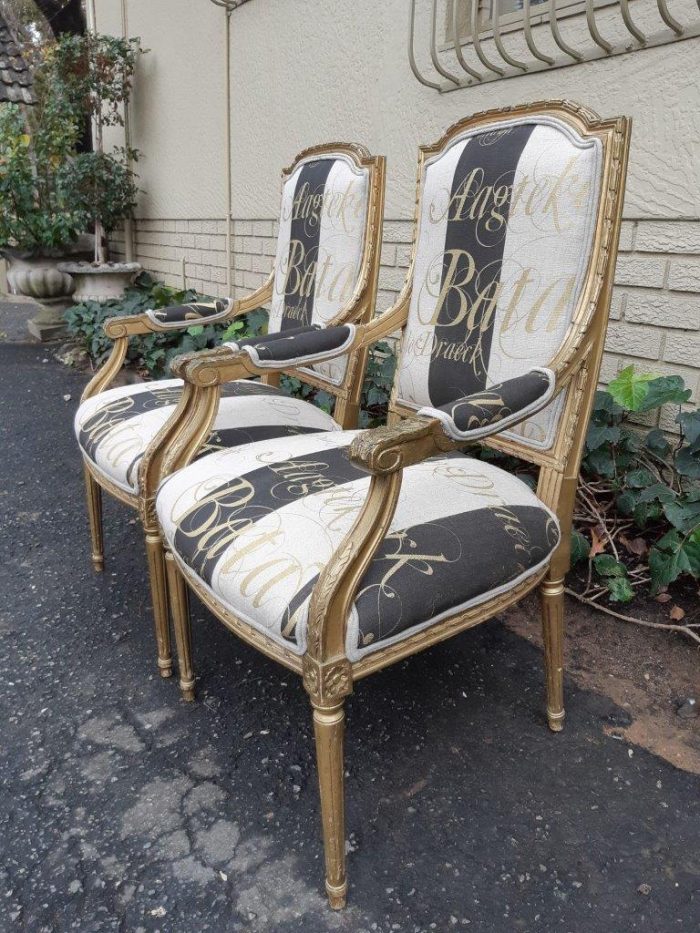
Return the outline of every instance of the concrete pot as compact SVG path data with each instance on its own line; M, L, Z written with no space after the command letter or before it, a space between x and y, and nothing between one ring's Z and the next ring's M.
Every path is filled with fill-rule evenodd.
M8 250L3 252L7 261L7 280L11 294L22 295L33 298L43 303L65 301L73 293L75 286L71 275L59 269L60 259L66 257L53 257L41 255L21 254Z
M121 298L126 287L130 285L138 273L142 270L142 266L138 263L133 262L129 263L110 262L101 264L92 262L64 262L59 265L59 270L73 279L75 283L73 294L73 302L77 303L90 300L101 302Z

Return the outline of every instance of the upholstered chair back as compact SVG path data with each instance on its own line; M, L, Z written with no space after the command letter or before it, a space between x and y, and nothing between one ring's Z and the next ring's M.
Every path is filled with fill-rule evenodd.
M349 305L359 283L362 272L366 224L370 194L369 168L358 166L348 155L331 153L324 157L312 156L298 161L283 184L282 199L269 326L270 333L312 325L324 326L330 323ZM327 362L314 364L313 373L335 385L342 383L347 361L345 356Z
M409 315L402 342L394 404L410 409L442 405L538 367L547 367L560 348L580 302L590 264L599 206L604 150L599 138L581 137L573 127L551 115L534 114L466 130L453 137L424 163ZM520 445L547 450L553 445L565 393L509 433Z

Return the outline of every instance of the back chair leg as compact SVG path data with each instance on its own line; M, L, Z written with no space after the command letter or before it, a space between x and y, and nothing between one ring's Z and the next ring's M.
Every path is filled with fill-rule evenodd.
M326 873L326 889L331 909L341 909L346 905L347 885L345 862L344 789L344 762L343 747L345 715L342 702L327 706L312 701L324 844Z
M179 684L183 699L191 703L195 698L194 686L195 682L192 663L191 650L191 632L188 589L171 553L167 552L165 556L169 600L171 608L178 655L179 679Z
M95 571L100 572L104 570L104 552L102 510L102 489L84 464L84 472L86 492L86 499L91 539L91 560Z
M160 535L156 532L146 531L146 547L156 639L158 655L158 667L161 676L165 678L172 676L172 661L167 590L165 571L164 550Z
M563 654L564 632L564 578L552 579L546 578L541 587L541 593L546 689L547 716L549 728L556 733L563 730L565 717L563 693L563 681L564 663Z

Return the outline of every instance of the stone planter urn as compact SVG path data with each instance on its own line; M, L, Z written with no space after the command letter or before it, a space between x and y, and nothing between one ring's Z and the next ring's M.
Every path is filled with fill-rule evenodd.
M10 248L0 248L0 252L7 262L7 282L10 293L35 300L38 312L27 324L30 335L42 341L56 339L65 333L64 311L72 304L75 285L73 278L58 267L67 259L82 260L94 251L94 236L83 233L71 247L64 251L52 250L40 253Z
M101 302L122 297L125 290L133 281L137 274L142 270L142 266L135 262L109 262L105 263L87 262L64 262L59 265L59 271L72 278L75 284L72 297L73 303L77 303L90 300Z
M65 256L55 257L22 253L12 250L4 250L3 253L7 261L7 280L11 294L31 297L43 303L68 299L74 291L75 286L71 276L58 268L59 263Z

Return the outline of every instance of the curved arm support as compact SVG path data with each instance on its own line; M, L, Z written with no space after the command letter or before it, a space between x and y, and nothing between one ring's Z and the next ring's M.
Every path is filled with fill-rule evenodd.
M88 383L81 396L81 403L94 396L106 389L121 369L125 359L128 346L128 339L125 335L117 338L114 343L109 357Z
M199 321L192 321L172 322L165 326L161 326L151 319L147 314L143 314L114 317L105 322L104 327L105 334L114 339L152 333L166 333L173 330L186 329L197 324L207 324L206 319ZM224 317L217 318L216 323L224 323L258 308L272 297L272 291L273 277L271 273L263 286L243 298L233 302L229 311Z
M168 475L188 465L210 433L219 406L220 387L201 388L186 383L179 402L172 414L148 446L139 465L139 480L141 517L145 528L158 528L155 512L155 496L159 485Z

